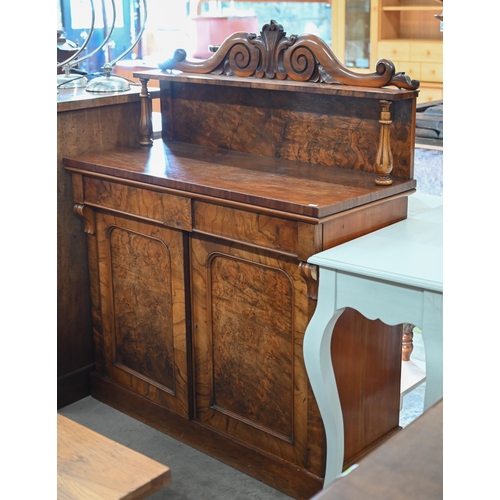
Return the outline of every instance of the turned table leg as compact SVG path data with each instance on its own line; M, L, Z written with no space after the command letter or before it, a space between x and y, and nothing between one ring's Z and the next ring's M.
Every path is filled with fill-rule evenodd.
M403 325L402 348L402 361L409 361L411 354L413 350L413 332L414 326L413 324L405 323Z

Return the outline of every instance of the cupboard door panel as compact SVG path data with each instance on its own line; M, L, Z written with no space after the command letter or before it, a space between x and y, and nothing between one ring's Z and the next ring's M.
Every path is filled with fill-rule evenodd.
M97 225L101 300L103 311L104 353L107 375L142 395L187 417L188 413L187 366L183 239L182 232L98 212Z
M203 424L228 434L252 446L257 447L303 467L311 467L311 463L320 464L320 459L308 450L307 434L309 387L302 356L302 340L307 320L306 284L300 273L298 261L284 257L274 257L268 253L220 242L209 237L192 237L191 244L193 295L193 315L196 418Z
M268 430L282 435L288 441L292 441L293 361L293 343L292 322L293 288L290 278L282 270L220 254L213 254L208 263L210 284L209 293L211 307L213 371L212 407L222 412L230 412L250 422L258 423ZM280 378L273 378L272 374L281 373Z
M125 228L115 227L110 230L109 235L110 260L113 288L113 306L115 314L115 357L114 362L147 378L157 381L173 394L174 388L173 366L174 362L172 327L171 321L172 315L170 308L171 300L171 257L167 247L163 241ZM135 264L139 258L141 262L140 268Z

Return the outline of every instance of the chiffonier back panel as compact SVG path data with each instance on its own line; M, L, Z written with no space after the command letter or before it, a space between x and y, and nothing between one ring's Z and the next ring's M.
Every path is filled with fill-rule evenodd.
M362 91L357 90L350 96L327 93L308 93L307 88L314 84L303 85L299 93L292 84L281 90L264 83L260 88L249 88L234 86L170 81L160 80L163 121L163 136L165 140L182 142L304 162L310 164L339 167L357 171L374 172L380 133L381 100L387 96L388 91L380 91L380 98L376 98L376 91L372 90L364 96ZM414 111L415 99L398 99L391 102L390 110L392 121L390 133L394 168L392 174L395 178L409 179L413 177Z

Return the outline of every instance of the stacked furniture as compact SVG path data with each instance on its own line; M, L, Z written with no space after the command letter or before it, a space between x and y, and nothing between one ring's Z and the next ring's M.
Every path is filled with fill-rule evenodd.
M443 4L442 0L372 0L370 5L371 17L371 45L374 49L373 60L387 57L414 79L421 81L419 99L419 103L443 100L443 32L440 26L440 19L442 19Z

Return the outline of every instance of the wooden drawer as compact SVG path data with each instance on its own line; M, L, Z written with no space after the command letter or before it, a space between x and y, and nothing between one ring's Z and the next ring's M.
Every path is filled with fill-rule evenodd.
M417 62L410 61L406 61L392 60L395 66L397 72L403 72L407 75L414 80L421 80L421 63Z
M435 101L443 99L443 91L442 86L421 86L419 90L420 92L417 101L418 104Z
M266 248L297 255L298 249L298 223L293 221L271 216L198 201L195 201L193 207L193 231L204 233L224 238L231 241L246 243L256 247Z
M427 41L423 42L412 42L410 45L410 60L418 62L427 62L442 63L443 58L443 54L442 43L438 42L432 42Z
M421 63L421 75L420 80L428 82L443 82L443 63Z
M86 204L112 210L122 214L126 214L174 228L191 231L192 225L191 200L185 197L148 190L91 177L84 177L84 199Z
M392 61L406 61L410 60L410 42L403 42L391 40L392 41L380 41L378 45L378 59L388 59ZM396 68L399 72L399 69L396 65Z

